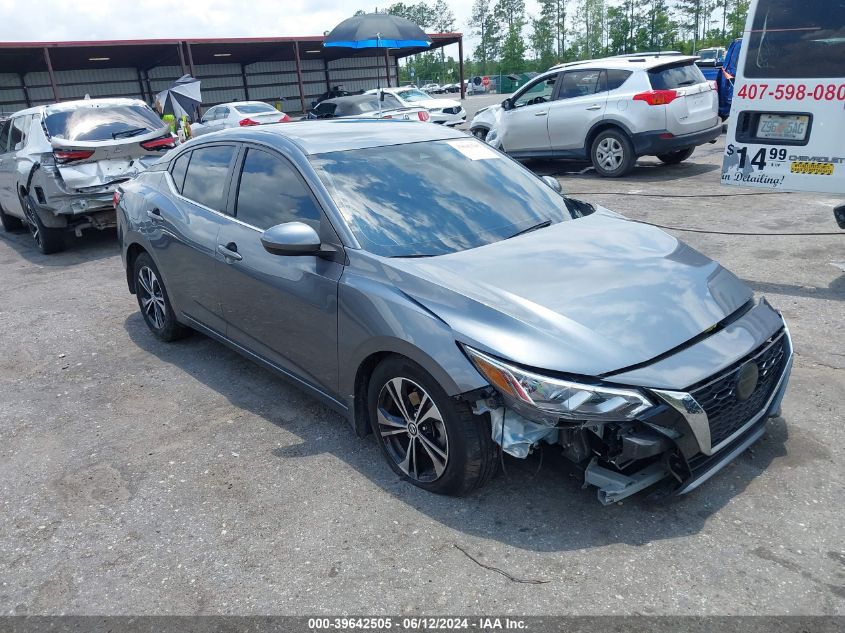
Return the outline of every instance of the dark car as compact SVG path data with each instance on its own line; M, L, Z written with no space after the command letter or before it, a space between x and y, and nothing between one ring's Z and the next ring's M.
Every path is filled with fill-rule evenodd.
M777 415L791 369L792 343L782 316L726 269L661 230L561 195L556 181L543 181L521 165L478 140L442 126L397 122L329 121L228 130L194 140L169 153L158 165L120 188L118 229L129 287L151 332L162 340L174 340L191 328L221 341L261 365L297 383L345 416L359 434L373 433L394 472L423 488L437 493L464 494L484 484L496 469L501 449L519 458L550 444L581 469L584 483L598 486L600 501L610 503L660 482L680 493L696 488L762 436L769 416Z
M427 122L430 117L428 110L423 107L405 107L394 95L387 93L381 93L381 101L377 94L367 94L334 98L323 101L308 112L306 119L369 118L367 119L394 119L413 120Z

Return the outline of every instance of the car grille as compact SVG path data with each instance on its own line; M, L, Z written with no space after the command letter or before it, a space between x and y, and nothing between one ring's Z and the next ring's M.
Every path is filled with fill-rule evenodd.
M784 369L787 358L787 336L782 331L774 341L768 343L750 357L737 363L723 375L702 387L690 392L707 414L709 421L712 446L716 446L736 432L764 408L777 385ZM749 361L755 362L759 370L758 386L747 400L739 402L735 394L738 375L742 367Z
M458 107L445 107L447 108L443 108L443 112L446 114L458 114L462 108Z

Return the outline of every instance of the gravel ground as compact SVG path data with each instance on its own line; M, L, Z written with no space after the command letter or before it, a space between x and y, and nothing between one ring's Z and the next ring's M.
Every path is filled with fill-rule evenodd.
M798 355L782 418L771 421L764 439L696 493L657 505L636 497L606 508L555 460L509 462L508 473L467 499L432 496L396 479L371 439L358 440L343 419L301 392L200 334L168 346L150 336L126 287L114 233L89 233L61 255L37 255L27 234L0 234L0 500L0 612L11 614L180 614L453 613L476 614L845 614L845 548L843 532L845 349L842 328L845 275L830 262L845 260L845 237L725 236L672 231L709 256L717 258L786 313ZM760 195L718 186L721 144L698 149L689 163L667 168L648 158L624 181L601 180L581 163L530 163L538 173L558 175L566 190L636 218L671 226L724 231L795 233L836 231L830 198L805 195ZM541 584L518 582L479 565L471 557L521 580L548 581Z

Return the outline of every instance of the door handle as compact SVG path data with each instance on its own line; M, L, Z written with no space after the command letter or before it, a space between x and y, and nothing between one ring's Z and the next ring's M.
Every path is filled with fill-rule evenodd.
M224 256L227 260L240 261L244 258L237 251L237 245L233 242L229 242L226 246L218 244L218 252Z
M161 217L161 213L159 208L155 208L147 210L147 216L151 219L160 219Z
M587 108L588 111L593 111L602 109L602 105L597 105L594 105Z
M539 112L534 114L534 116L538 117L547 116L548 112Z

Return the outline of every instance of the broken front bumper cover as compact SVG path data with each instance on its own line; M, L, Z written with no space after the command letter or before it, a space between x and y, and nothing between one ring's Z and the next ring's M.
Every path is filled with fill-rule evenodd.
M646 389L660 403L633 422L601 424L589 423L553 426L524 418L517 410L485 401L476 402L475 413L490 412L492 437L509 454L523 459L541 442L562 447L567 458L584 467L584 486L596 486L599 501L605 505L614 503L652 486L663 483L660 494L685 494L694 490L725 467L761 437L765 431L767 419L778 416L791 372L793 359L793 346L788 330L785 326L762 346L701 386L686 392ZM712 385L727 386L720 397L737 398L733 405L745 407L741 415L731 415L728 430L724 427L725 417L711 407L712 419L698 400ZM760 363L761 378L755 385L755 400L741 400L734 394L739 384L737 379L746 365ZM777 358L777 364L766 365L773 356Z

